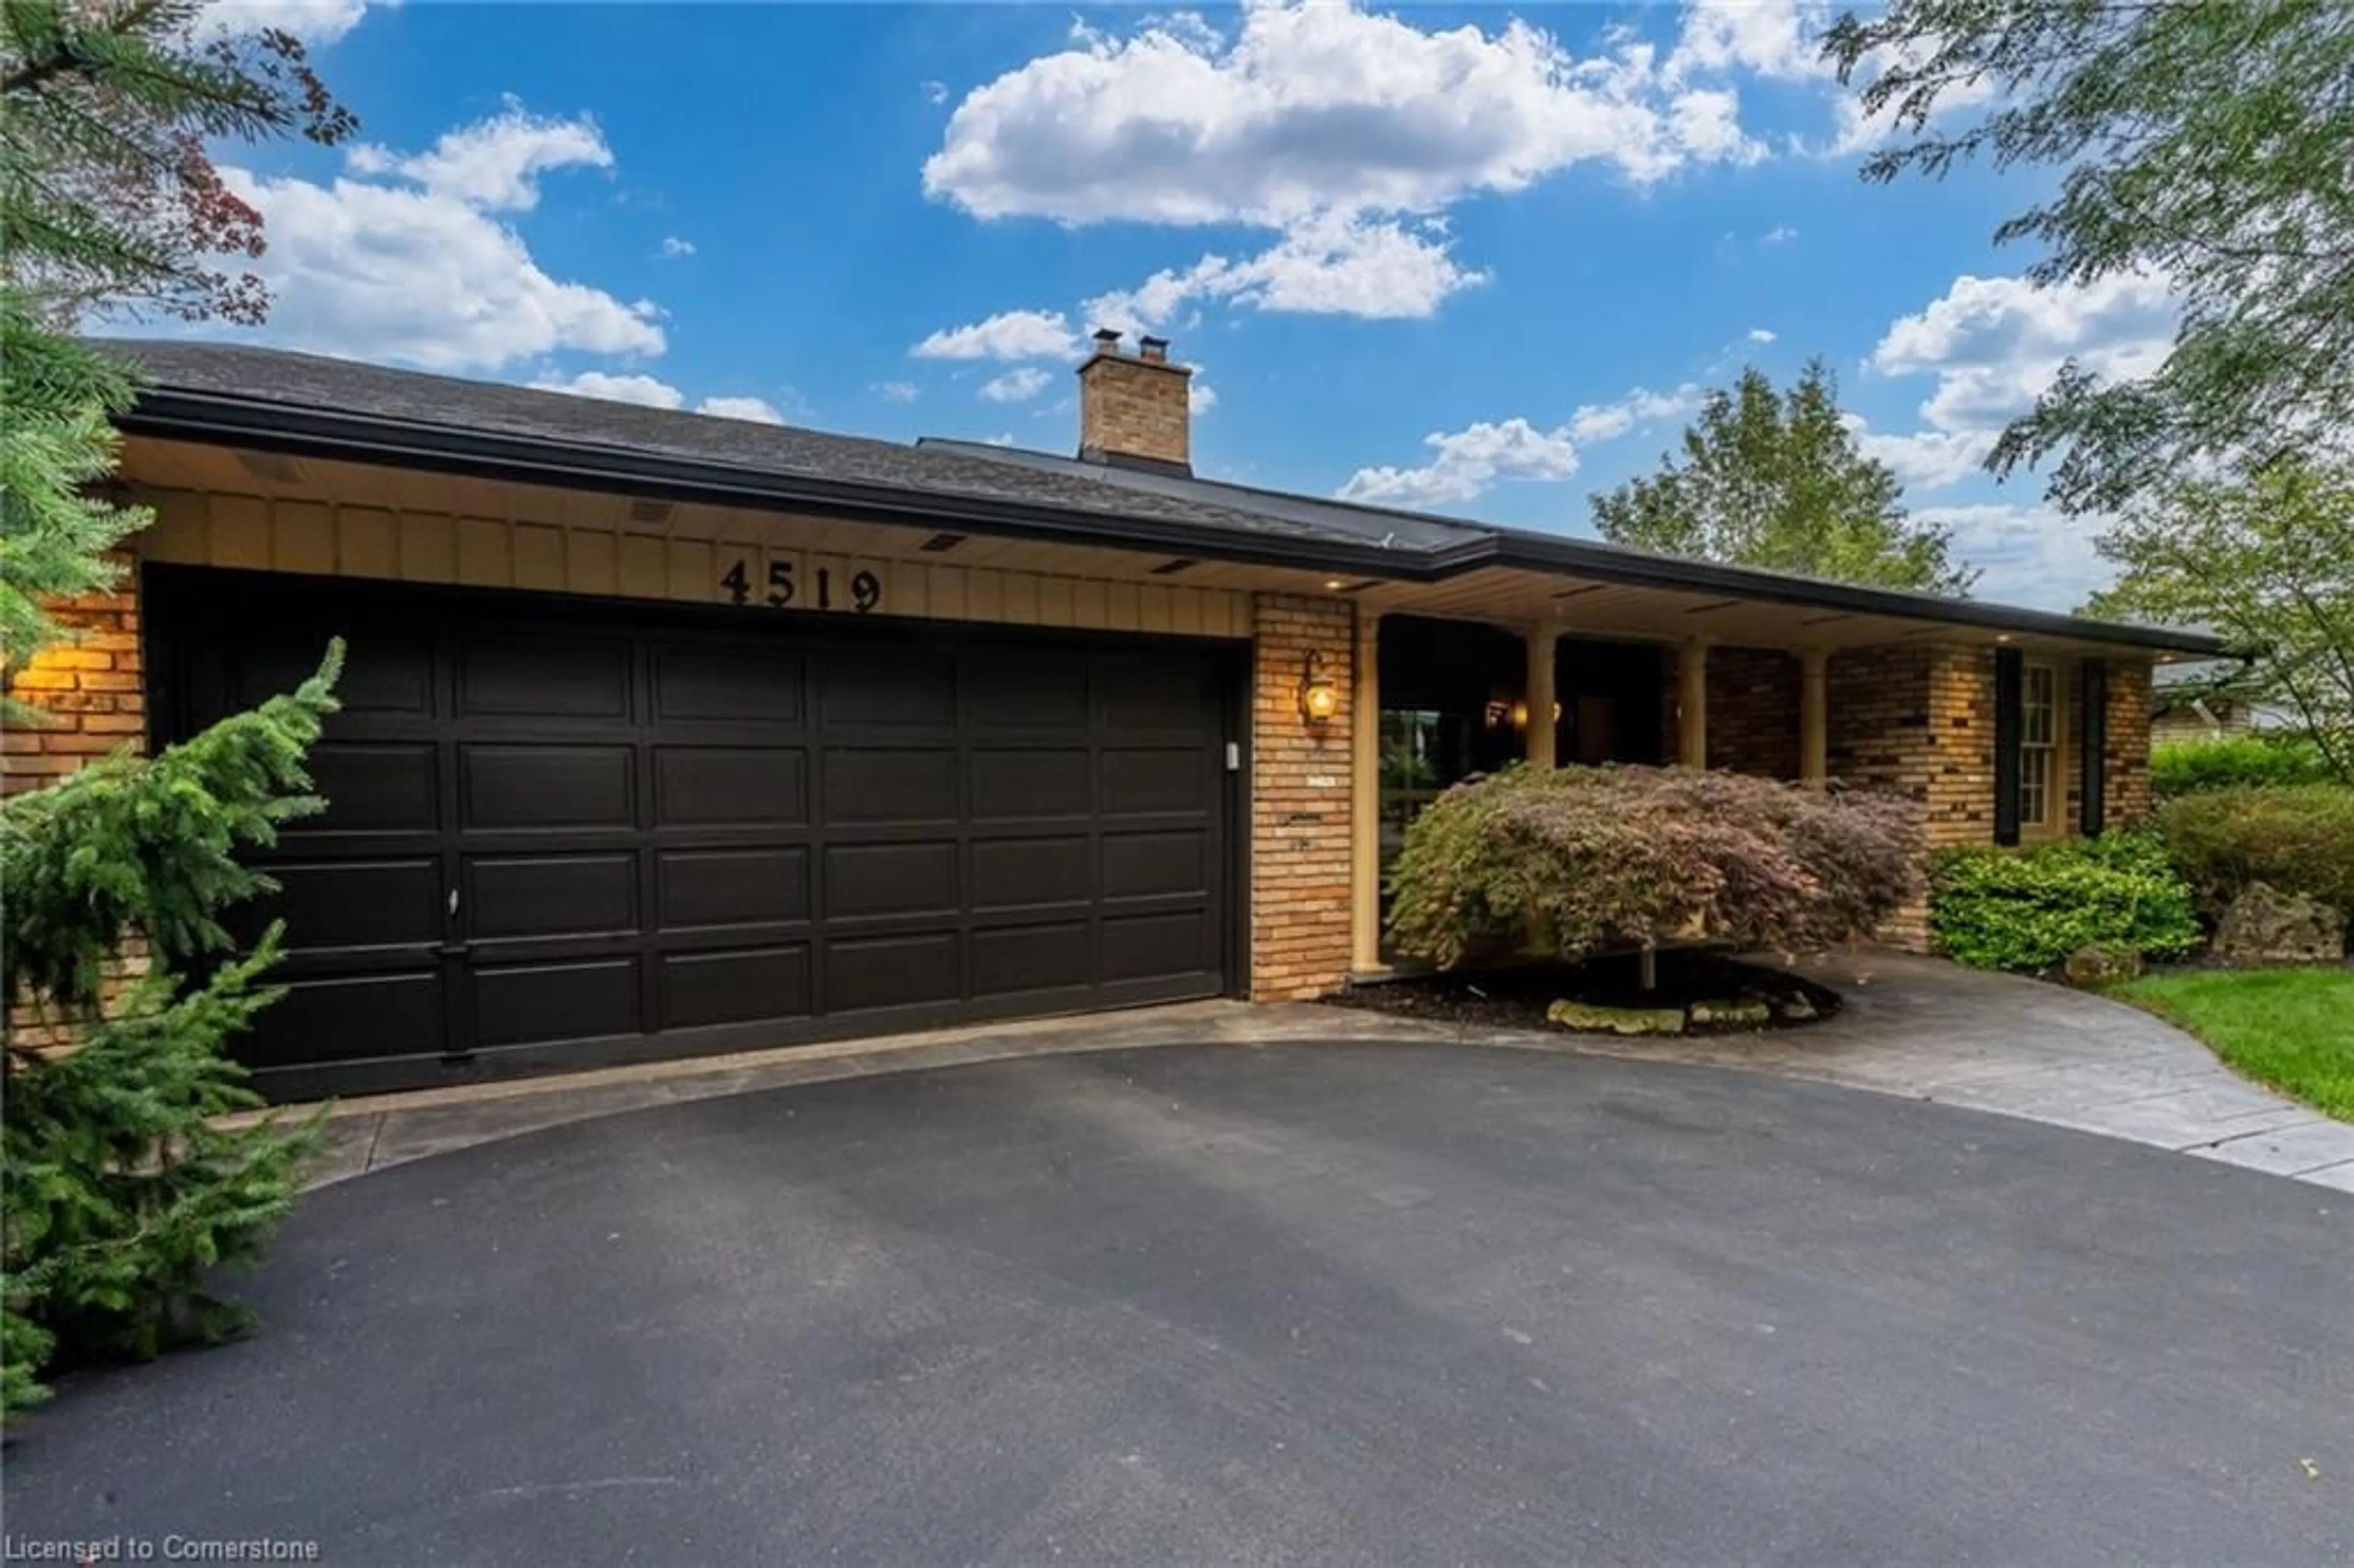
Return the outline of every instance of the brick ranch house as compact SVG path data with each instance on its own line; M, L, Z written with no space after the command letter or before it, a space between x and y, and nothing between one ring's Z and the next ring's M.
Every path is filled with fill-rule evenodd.
M2146 810L2152 662L2214 652L2200 636L1659 557L1561 537L1203 480L1190 472L1186 368L1105 335L1082 366L1076 457L927 440L910 447L229 345L125 344L152 383L125 423L122 486L155 512L117 593L69 607L86 635L22 671L15 685L57 722L5 736L6 787L31 788L119 745L159 745L292 683L338 633L350 642L344 705L313 758L328 814L295 827L269 856L290 926L289 993L245 1047L261 1087L290 1097L1215 995L1308 999L1383 968L1381 868L1416 810L1455 778L1507 762L1673 761L1906 792L1938 845L2088 832Z

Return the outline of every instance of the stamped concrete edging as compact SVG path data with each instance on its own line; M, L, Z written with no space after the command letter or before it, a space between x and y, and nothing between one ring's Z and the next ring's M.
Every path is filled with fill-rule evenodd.
M1032 1056L1189 1044L1401 1040L1658 1060L1791 1076L2058 1125L2354 1192L2354 1124L2340 1123L2235 1075L2194 1038L2141 1011L2084 992L1881 949L1861 949L1795 967L1846 997L1840 1013L1816 1025L1757 1034L1631 1039L1529 1030L1478 1029L1305 1003L1263 1005L1214 1001L672 1062L346 1100L324 1109L325 1145L310 1183L323 1185L431 1155L561 1124L654 1107L826 1081Z

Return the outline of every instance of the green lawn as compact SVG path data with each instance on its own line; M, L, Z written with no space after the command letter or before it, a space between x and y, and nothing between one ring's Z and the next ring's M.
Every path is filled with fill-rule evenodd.
M2111 993L2147 1008L2199 1036L2235 1070L2338 1118L2354 1122L2354 969L2339 968L2191 971L2147 977L2117 988Z

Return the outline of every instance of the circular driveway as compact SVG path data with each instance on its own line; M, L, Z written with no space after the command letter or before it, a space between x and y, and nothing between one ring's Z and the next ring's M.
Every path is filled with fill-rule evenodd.
M11 1542L76 1537L315 1540L326 1563L2338 1563L2354 1551L2354 1202L2323 1190L2085 1135L1836 1088L1697 1068L1461 1047L1339 1044L1159 1049L1017 1061L685 1104L569 1126L406 1166L313 1194L246 1290L265 1327L240 1344L72 1382L10 1445L5 1481Z

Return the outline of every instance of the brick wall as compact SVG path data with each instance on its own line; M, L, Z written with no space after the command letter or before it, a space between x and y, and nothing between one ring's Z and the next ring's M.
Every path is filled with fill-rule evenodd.
M2150 768L2153 667L2147 662L2112 660L2109 668L2105 761L2105 811L2112 824L2134 823L2148 816L2152 807Z
M1327 993L1341 985L1351 962L1351 730L1354 707L1353 606L1344 600L1262 593L1256 598L1252 723L1250 993L1257 1001L1301 1000ZM1310 652L1322 655L1321 673L1336 686L1341 707L1329 723L1310 726L1300 712L1298 694Z
M1707 672L1708 767L1794 781L1800 776L1800 662L1795 655L1776 650L1716 646L1709 650Z
M76 635L44 652L8 681L8 694L42 711L40 722L9 724L0 734L0 793L13 795L43 787L124 746L135 752L145 750L146 711L142 679L140 602L136 562L124 558L118 588L52 605L52 612ZM36 1048L68 1044L71 1033L37 1004L11 999L6 1016L8 1038L17 1045ZM147 970L144 945L134 937L111 966L102 994L112 997L124 980Z
M143 689L139 591L135 563L125 561L119 587L112 592L87 596L52 607L58 620L75 631L73 639L46 651L9 681L9 694L42 711L44 723L12 725L0 736L0 792L15 794L47 784L124 745L142 751L145 744L145 702Z

